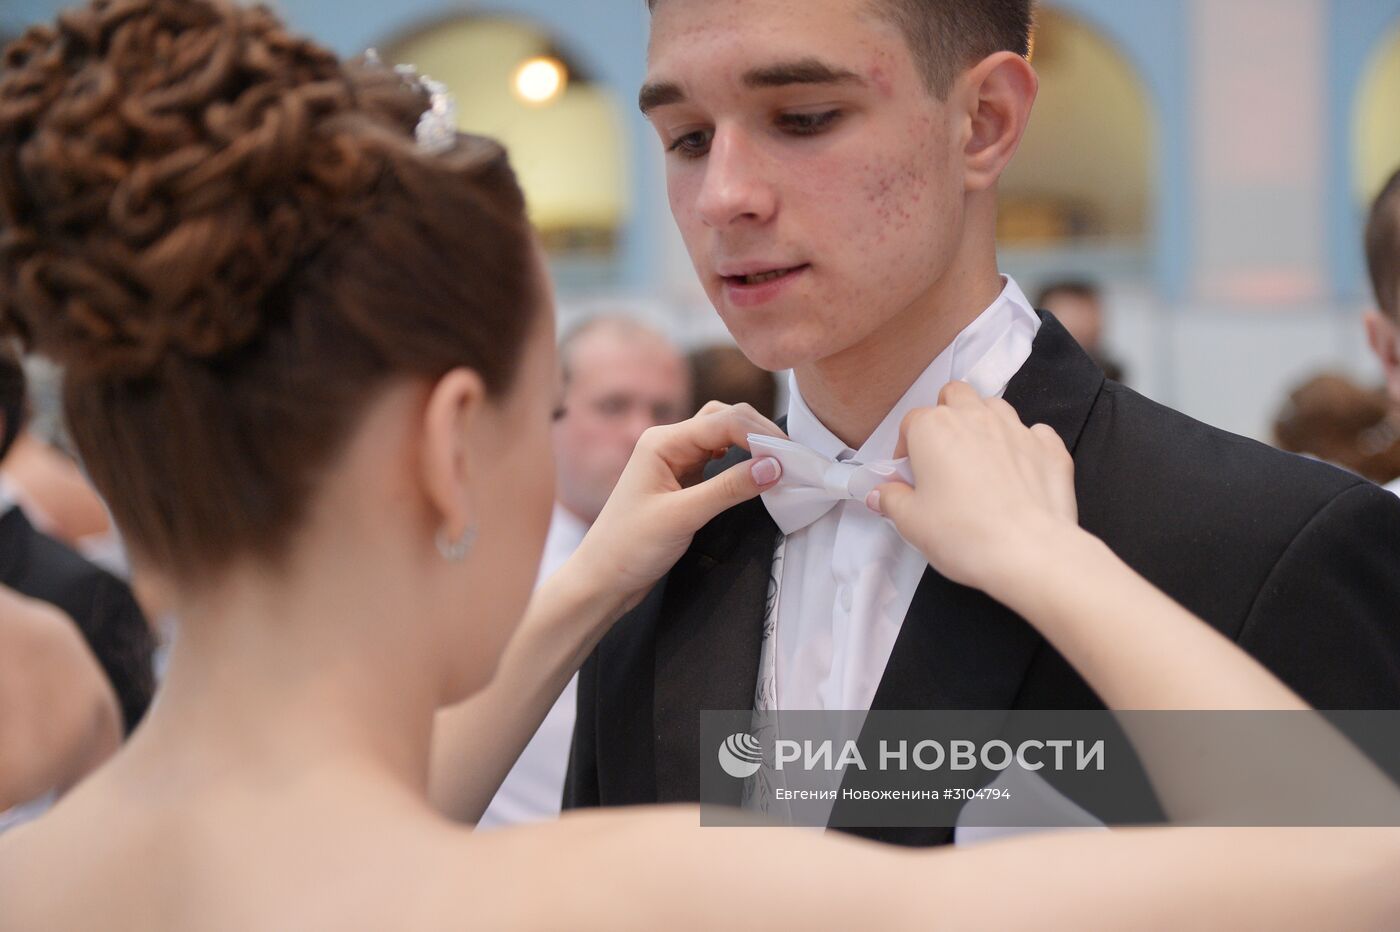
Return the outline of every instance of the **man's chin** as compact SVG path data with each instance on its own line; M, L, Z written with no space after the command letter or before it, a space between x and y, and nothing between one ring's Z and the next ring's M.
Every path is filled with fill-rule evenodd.
M807 345L803 345L768 334L759 335L737 332L731 327L730 332L739 348L752 363L762 369L774 373L790 370L813 362L820 358L820 348Z
M715 303L716 310L737 346L754 365L770 372L781 372L809 365L840 351L841 347L831 345L840 334L823 332L824 326L810 318L809 304L798 302L784 302L784 306L773 305L758 312L751 308L736 308L721 301Z

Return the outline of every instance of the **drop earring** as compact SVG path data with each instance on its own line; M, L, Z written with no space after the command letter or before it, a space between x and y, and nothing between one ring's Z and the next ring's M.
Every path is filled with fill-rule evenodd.
M465 529L459 537L454 540L449 538L445 527L439 529L435 537L435 543L442 557L449 562L460 562L465 558L472 547L477 537L477 527L473 524Z

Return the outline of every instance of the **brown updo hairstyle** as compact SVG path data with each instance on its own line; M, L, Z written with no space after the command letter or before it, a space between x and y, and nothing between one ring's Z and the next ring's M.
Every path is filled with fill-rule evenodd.
M309 499L375 393L396 379L434 379L461 365L477 370L493 397L509 392L540 300L533 243L522 196L502 149L465 135L446 153L428 154L415 145L414 129L429 100L419 83L376 63L347 62L288 31L270 11L216 0L95 0L14 41L0 60L0 329L65 367L64 407L75 443L138 560L183 581L199 580L249 555L275 566L305 515Z

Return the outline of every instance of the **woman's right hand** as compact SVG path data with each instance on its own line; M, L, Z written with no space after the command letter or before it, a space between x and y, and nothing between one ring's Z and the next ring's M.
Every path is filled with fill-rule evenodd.
M705 481L703 468L736 445L748 449L748 433L785 437L780 428L747 404L732 406L710 401L696 416L679 423L651 428L643 434L613 492L576 552L560 571L573 572L595 589L600 587L621 597L623 609L630 608L683 554L697 531L721 512L749 500L776 484L781 474L777 460L767 457L742 462Z
M997 589L1068 532L1078 533L1073 461L1057 433L1045 424L1025 428L1012 406L1000 399L982 399L970 385L954 381L943 388L937 407L914 409L901 425L901 447L907 449L915 479L914 487L898 482L882 485L871 497L870 506L890 518L907 541L921 551L932 566L950 580L997 595Z

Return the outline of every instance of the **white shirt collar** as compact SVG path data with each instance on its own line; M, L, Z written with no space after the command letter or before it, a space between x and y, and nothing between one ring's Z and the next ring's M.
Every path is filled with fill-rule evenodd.
M10 479L0 472L0 514L6 513L12 508L17 506L19 502L19 493Z
M577 516L568 508L557 500L554 504L550 531L559 538L560 543L575 548L581 543L589 528L589 524Z
M974 368L994 351L1003 335L1019 322L1031 327L1032 336L1039 328L1040 320L1016 282L1009 276L1003 276L1004 287L997 299L975 319L932 361L880 423L859 450L852 450L821 423L802 398L795 373L790 376L790 398L786 429L791 439L827 456L840 460L853 458L861 463L893 458L901 423L911 409L936 405L939 392L948 382L967 378ZM995 373L1003 386L1025 360L1013 359L1010 372Z

